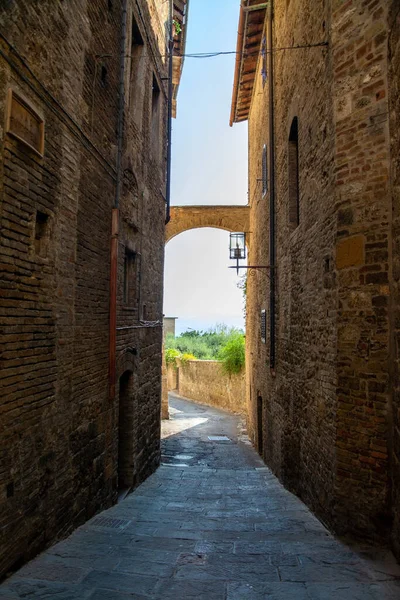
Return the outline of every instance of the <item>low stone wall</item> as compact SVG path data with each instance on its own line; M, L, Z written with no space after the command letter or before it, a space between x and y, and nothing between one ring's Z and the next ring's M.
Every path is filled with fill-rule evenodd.
M245 373L234 375L227 375L222 369L221 363L217 361L210 361L195 360L187 362L176 369L170 365L168 367L168 391L174 390L180 395L187 398L207 405L237 413L241 413L245 412L245 404L246 400L245 389Z
M167 370L167 383L168 391L173 391L178 389L178 378L179 368L176 368L172 365L168 365Z

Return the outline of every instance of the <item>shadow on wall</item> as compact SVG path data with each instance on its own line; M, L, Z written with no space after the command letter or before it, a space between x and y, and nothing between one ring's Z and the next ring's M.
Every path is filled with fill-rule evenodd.
M245 371L239 374L228 374L223 371L221 363L217 361L191 360L177 367L168 364L167 371L167 377L168 391L174 391L181 396L206 405L241 414L245 412L246 408L245 379Z

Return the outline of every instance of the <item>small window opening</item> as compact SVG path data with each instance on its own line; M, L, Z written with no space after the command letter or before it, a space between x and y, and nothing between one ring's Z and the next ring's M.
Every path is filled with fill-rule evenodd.
M111 11L112 11L113 7L113 0L108 0L108 10Z
M159 148L159 138L160 108L160 89L156 78L153 73L152 94L152 100L151 123L151 128L152 146L156 154Z
M48 215L38 210L36 214L35 229L35 237L34 241L35 251L36 255L43 257L47 255L48 228L48 223L49 219Z
M124 268L124 288L123 292L124 302L127 306L134 308L136 307L137 293L137 268L136 253L128 249L125 249Z
M128 39L127 53L126 78L125 82L126 88L126 103L131 109L131 113L138 126L141 125L145 86L144 83L146 75L145 70L146 61L144 59L144 41L137 23L132 13L132 25L130 31L130 39Z
M262 159L262 193L264 197L267 192L268 190L268 152L267 147L265 144L263 148Z
M131 43L132 47L138 46L142 46L144 45L144 41L142 36L140 32L140 30L134 17L132 19L132 36Z
M6 497L9 498L14 496L14 482L10 482L6 487Z
M298 138L298 120L296 116L292 122L289 135L288 154L288 177L289 199L289 222L292 227L296 228L299 224L300 217L299 210L299 161Z

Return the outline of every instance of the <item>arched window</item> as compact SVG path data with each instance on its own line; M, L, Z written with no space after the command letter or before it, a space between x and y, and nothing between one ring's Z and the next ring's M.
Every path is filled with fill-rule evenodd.
M289 222L292 227L295 228L299 225L300 216L299 205L299 161L298 138L298 118L294 117L290 128L288 148L288 179L289 201Z

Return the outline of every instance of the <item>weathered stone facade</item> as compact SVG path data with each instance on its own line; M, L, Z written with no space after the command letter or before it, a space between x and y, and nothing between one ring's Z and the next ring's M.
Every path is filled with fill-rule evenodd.
M235 413L244 414L246 410L246 381L245 372L238 374L229 374L223 371L221 363L213 360L190 360L176 367L170 363L167 367L167 383L169 391L176 391L179 395L203 404Z
M391 416L393 420L393 429L391 442L392 494L393 514L394 520L392 534L392 539L396 553L400 558L400 358L399 343L400 321L400 7L398 1L394 0L390 3L389 18L389 106L391 145L391 180L392 202L392 251L393 255L392 274L392 306L391 315L393 363L392 368L392 407Z
M154 0L128 1L125 55L125 101L118 253L116 393L110 397L109 375L110 289L110 244L117 172L116 167L123 0L44 0L40 2L19 1L2 3L0 10L0 113L2 166L0 180L2 230L0 248L2 278L0 298L1 340L0 517L0 574L9 571L117 499L118 488L138 485L159 463L162 325L162 299L165 221L165 177L167 93L166 23L168 19L168 3Z
M265 271L255 271L248 280L247 357L249 420L251 434L267 462L278 476L339 532L388 537L395 512L390 491L398 504L398 484L390 475L390 466L395 464L396 441L392 446L390 323L391 220L392 202L390 186L390 138L388 114L388 3L383 0L319 0L311 4L302 0L274 3L273 34L275 161L276 333L276 368L270 369L269 327L265 344L260 337L261 309L270 314L270 281ZM239 80L235 120L249 119L249 157L250 239L249 264L266 265L270 264L270 168L263 194L263 151L269 155L269 89L268 50L267 13L264 8L266 22L255 46L244 46L258 55L250 108L244 110L249 80ZM398 38L392 37L392 53L398 52ZM392 62L393 79L397 81L398 63ZM392 143L392 166L399 153ZM398 94L393 90L393 102L398 102Z

